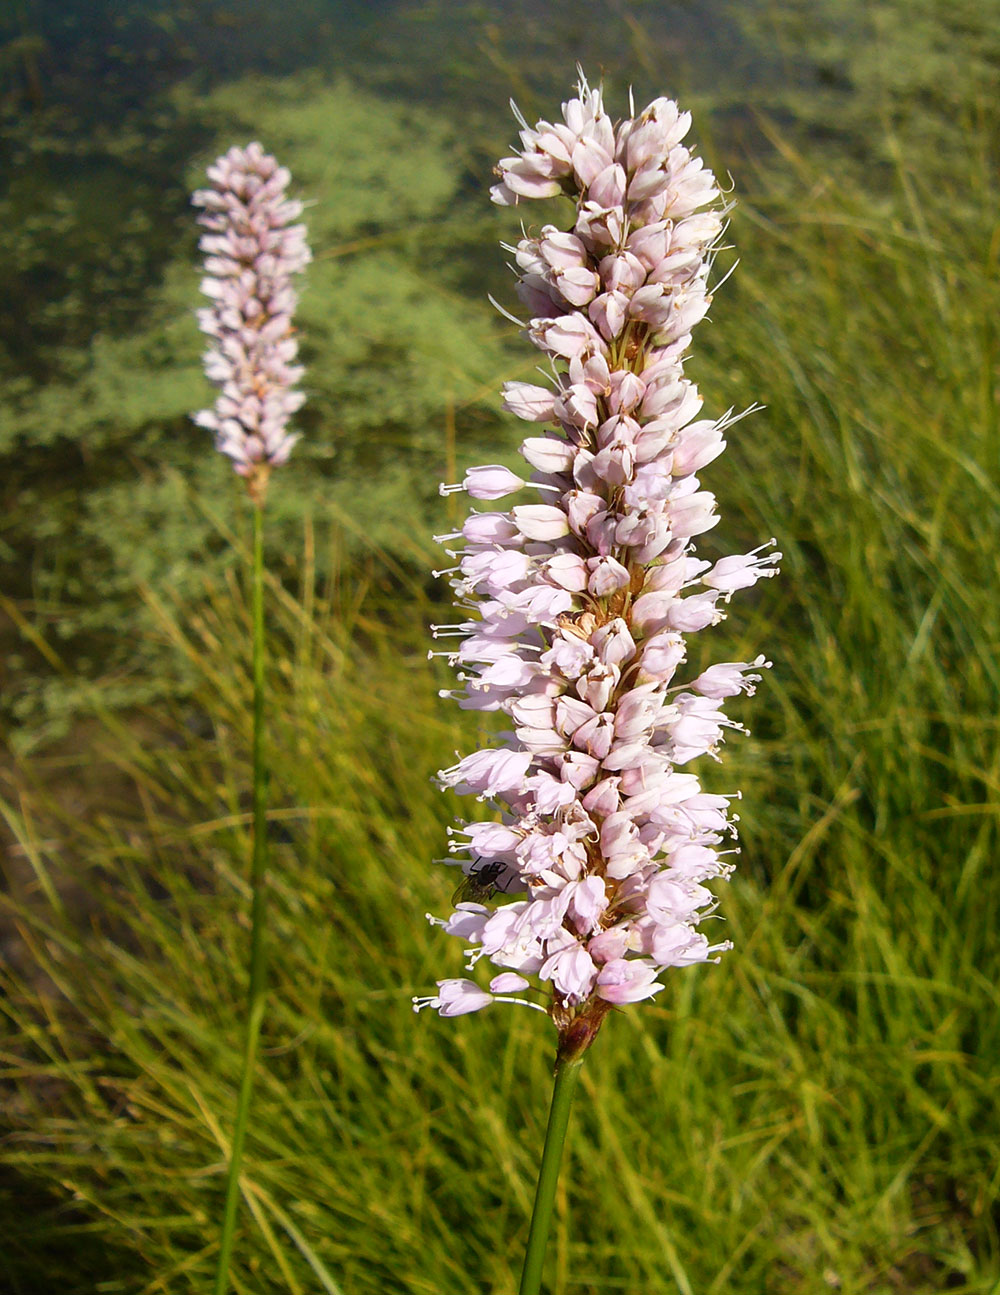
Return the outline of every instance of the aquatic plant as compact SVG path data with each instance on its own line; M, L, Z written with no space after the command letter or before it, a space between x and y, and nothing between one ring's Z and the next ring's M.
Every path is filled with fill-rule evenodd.
M239 1198L239 1177L265 1003L265 933L267 870L267 776L264 743L265 649L263 599L263 507L271 469L285 462L297 437L286 430L290 417L303 403L304 395L294 388L304 370L294 362L298 350L291 323L297 300L290 279L311 260L303 225L294 223L303 210L300 202L285 197L290 174L255 141L243 149L233 147L207 170L212 187L195 192L192 202L203 209L199 219L206 274L201 286L213 305L198 312L200 329L213 340L205 355L205 374L221 389L214 408L195 414L195 422L215 432L217 449L232 459L235 471L246 479L253 510L253 784L252 915L243 1064L229 1162L215 1294L226 1295Z
M577 96L562 105L562 122L521 123L521 149L499 163L492 199L501 205L566 196L574 205L570 228L548 224L510 249L520 272L518 295L532 315L524 331L550 363L550 385L507 383L504 408L548 430L523 442L524 477L498 464L474 468L443 493L464 489L475 501L493 501L529 487L542 501L470 514L460 532L440 537L458 564L449 570L462 622L433 631L461 642L443 654L459 669L459 706L509 716L513 728L439 774L440 783L487 804L489 815L454 830L450 847L465 876L444 929L468 945L470 971L484 958L497 968L487 990L467 977L440 980L437 994L413 1000L448 1017L481 1010L498 1001L522 1003L548 1013L558 1032L555 1086L521 1288L522 1295L537 1293L558 1166L578 1067L611 1008L650 998L663 989L663 971L716 959L731 943L702 931L719 902L707 883L727 878L732 868L730 794L707 794L687 765L698 756L717 754L726 731L743 728L723 713L724 700L753 691L768 661L721 662L685 678L686 636L719 623L731 594L777 572L773 543L713 562L695 557L692 540L717 524L716 500L696 476L725 449L724 434L743 414L701 418L702 398L682 370L692 331L712 302L708 279L725 227L726 204L712 173L684 143L691 117L664 97L615 125L582 75Z

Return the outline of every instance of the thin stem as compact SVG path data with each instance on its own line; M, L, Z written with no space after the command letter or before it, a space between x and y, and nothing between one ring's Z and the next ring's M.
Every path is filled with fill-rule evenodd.
M243 1064L230 1157L222 1231L214 1291L214 1295L226 1295L229 1282L229 1265L236 1225L239 1197L239 1177L253 1085L260 1030L265 1008L265 953L264 940L267 852L267 782L263 744L264 714L263 515L261 503L255 501L254 508L252 617L253 621L253 725L252 748L253 778L253 848L251 872L252 899L249 980Z
M573 1095L583 1058L582 1054L573 1060L561 1059L557 1061L553 1092L520 1287L518 1295L539 1295L546 1248L555 1194Z

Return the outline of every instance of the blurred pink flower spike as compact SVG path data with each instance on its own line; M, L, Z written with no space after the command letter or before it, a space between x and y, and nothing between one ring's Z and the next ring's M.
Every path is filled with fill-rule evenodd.
M205 257L201 288L212 304L198 311L199 327L212 340L204 358L206 375L220 390L214 407L195 414L195 423L214 432L217 448L232 460L236 472L247 479L251 496L261 501L271 469L285 462L298 436L287 431L288 422L306 399L296 387L305 370L295 363L298 349L292 322L298 299L291 285L293 275L301 272L311 259L304 225L296 223L303 205L286 197L290 174L255 141L244 149L232 148L207 169L211 187L194 192L192 203L203 210L198 220L204 231L198 244Z

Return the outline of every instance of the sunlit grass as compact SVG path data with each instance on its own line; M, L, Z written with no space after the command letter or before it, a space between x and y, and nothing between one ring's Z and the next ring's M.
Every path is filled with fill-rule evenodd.
M794 203L758 183L733 231L744 261L700 335L699 377L711 408L762 400L768 409L739 425L730 452L703 476L722 501L719 541L733 552L773 532L785 554L783 575L745 599L713 637L716 655L735 660L764 649L776 666L742 712L755 736L733 741L711 785L744 788L742 859L721 908L736 946L720 965L677 972L658 1001L615 1015L586 1062L558 1204L551 1288L557 1294L806 1295L991 1294L999 1283L997 1098L1000 1016L996 859L1000 512L996 479L996 193L972 176L962 226L925 214L918 180L908 177L882 215L787 158ZM413 1018L408 996L459 970L456 952L422 918L446 907L453 879L431 865L455 808L429 778L469 743L471 721L435 695L442 681L427 664L425 556L405 568L323 559L334 580L315 591L315 545L338 543L328 524L306 533L298 587L272 585L273 861L272 990L247 1155L234 1290L369 1295L512 1295L546 1109L553 1037L541 1018L499 1008L455 1022ZM8 1205L1 1268L11 1292L198 1292L209 1282L239 1053L247 911L249 675L230 645L246 641L247 598L235 580L210 583L197 605L146 592L157 626L200 682L185 709L123 723L99 715L76 764L91 788L82 802L64 794L44 756L18 770L4 790L18 842L4 906ZM66 915L52 908L45 887L67 896Z

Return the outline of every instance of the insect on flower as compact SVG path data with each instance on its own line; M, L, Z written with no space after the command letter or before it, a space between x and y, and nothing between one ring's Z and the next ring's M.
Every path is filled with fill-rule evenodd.
M452 896L453 905L465 902L481 903L493 897L499 888L497 883L506 870L505 865L497 860L488 862L483 868L471 871L456 888Z

